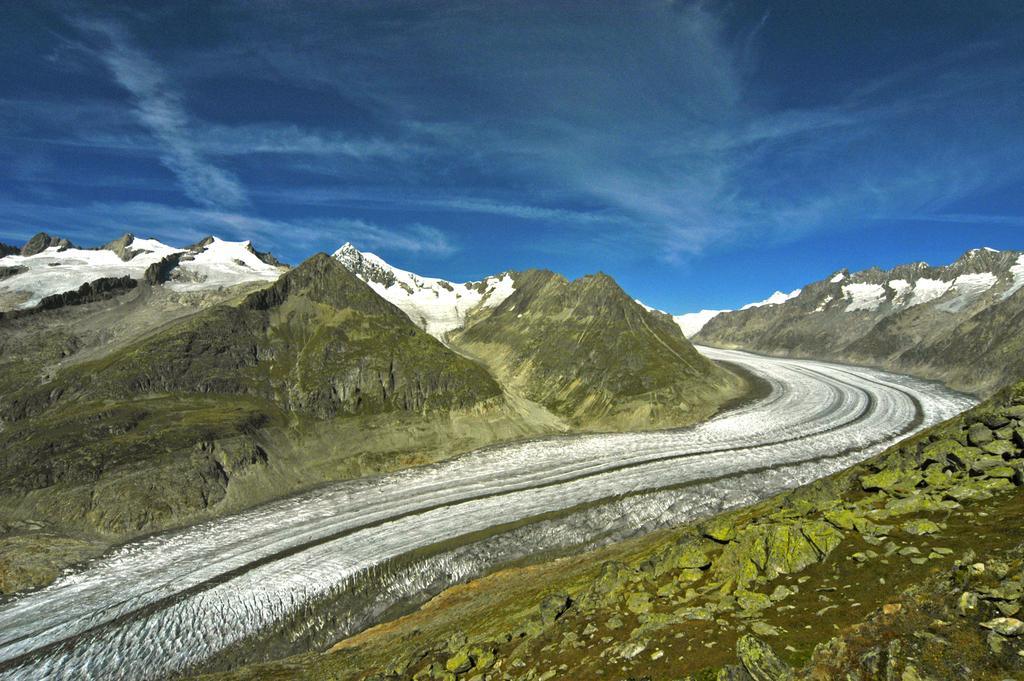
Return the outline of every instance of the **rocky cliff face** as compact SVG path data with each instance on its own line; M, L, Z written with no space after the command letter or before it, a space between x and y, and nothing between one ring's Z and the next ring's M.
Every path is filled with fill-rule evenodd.
M635 428L680 425L707 417L724 401L742 391L742 381L697 353L668 315L646 310L627 295L608 275L598 274L571 281L551 272L534 270L515 274L516 291L494 308L482 310L468 318L466 327L449 337L453 347L486 363L504 384L577 424L609 429L617 424Z
M975 249L948 266L935 268L919 262L885 271L873 269L851 274L845 270L803 288L797 296L784 302L717 314L694 337L695 342L722 347L742 348L770 354L818 358L872 365L946 382L949 386L983 395L1024 375L1024 365L1017 333L1024 309L1024 253Z

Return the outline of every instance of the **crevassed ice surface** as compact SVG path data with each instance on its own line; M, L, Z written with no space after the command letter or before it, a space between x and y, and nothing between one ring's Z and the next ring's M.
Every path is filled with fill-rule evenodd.
M956 295L950 300L939 305L939 309L954 312L962 310L970 305L998 282L998 277L991 273L976 273L959 275L953 282L952 289Z
M357 579L369 583L378 602L400 598L442 578L450 583L530 552L582 545L601 533L611 539L757 499L832 472L875 453L910 431L944 420L970 406L973 400L933 384L874 370L700 348L708 356L742 365L771 383L769 396L689 429L648 433L559 437L486 449L450 461L375 478L342 483L233 516L127 545L49 587L0 606L0 679L56 679L61 678L150 679L198 668L228 647L260 635L310 603ZM389 575L380 567L411 552L441 542L449 543L400 576ZM564 513L499 533L460 552L458 537L553 512ZM353 628L373 623L365 612L353 614Z
M1013 277L1013 284L1002 294L1002 300L1010 297L1024 286L1024 255L1020 255L1015 264L1010 268L1010 272Z
M924 304L936 299L940 298L946 294L952 286L952 282L926 278L919 278L914 285L913 293L908 304L908 307Z

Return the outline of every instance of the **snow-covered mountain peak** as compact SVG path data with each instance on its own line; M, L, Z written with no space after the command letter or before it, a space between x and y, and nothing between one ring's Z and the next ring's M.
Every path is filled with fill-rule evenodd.
M475 282L455 283L441 279L422 276L394 267L375 254L361 252L348 242L334 253L333 257L370 286L373 290L405 312L413 322L435 337L443 339L446 334L465 325L467 315L479 308L495 307L516 291L512 274L504 273Z
M672 316L673 319L687 338L691 338L701 331L707 323L720 314L734 312L728 309L715 310L711 309L702 309L701 311ZM777 291L766 299L744 305L740 310L747 310L764 307L770 307L784 304L800 296L803 289L796 289L788 293ZM840 273L832 278L837 282L843 279L837 279Z
M232 242L211 235L191 248L180 257L177 270L171 277L169 284L175 290L192 291L233 286L242 283L256 281L276 281L286 268L269 263L254 250L250 240Z
M256 252L249 241L230 242L211 236L186 249L173 247L154 239L139 238L128 232L121 237L98 248L80 248L67 241L43 234L33 237L20 253L0 258L0 310L33 307L47 297L79 289L83 284L106 278L130 277L141 281L149 268L169 258L166 285L174 291L203 291L229 287L248 282L276 280L286 268L281 266L269 255Z
M364 253L347 241L343 246L334 252L333 257L342 263L345 267L365 281L378 283L386 288L396 284L399 279L398 274L408 275L400 278L404 280L413 279L423 279L416 275L394 267L375 254L368 252Z
M776 291L770 296L764 300L747 304L742 307L743 310L759 307L779 305L783 304L797 297L803 292L799 288L787 293L780 291Z

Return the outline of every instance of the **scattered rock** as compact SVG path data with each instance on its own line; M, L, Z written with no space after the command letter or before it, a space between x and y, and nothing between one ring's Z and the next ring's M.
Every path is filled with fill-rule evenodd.
M779 628L761 621L756 621L751 623L751 631L758 636L778 636L783 632Z
M739 660L743 667L754 681L782 681L790 676L791 668L779 658L768 644L751 635L743 635L737 642L736 649Z
M916 519L904 523L901 527L904 531L914 535L927 535L939 533L940 528L935 522L925 519Z
M903 471L892 469L886 469L876 473L862 476L860 478L861 486L863 490L868 492L879 491L890 492L894 491L898 488L907 489L912 489L913 485L907 485L906 476Z
M1024 622L1015 618L1009 617L999 617L982 623L981 626L994 632L1002 636L1018 636L1024 633Z
M977 594L970 592L963 592L958 599L958 611L961 616L967 616L977 611L978 599Z
M545 597L539 606L541 619L543 624L548 625L552 624L566 612L571 606L573 602L571 598L566 594L552 594Z
M652 610L653 606L651 602L651 596L644 592L634 592L629 594L626 601L626 606L629 611L638 614L648 613Z
M612 654L625 659L632 659L647 649L648 641L628 641L613 647Z
M994 436L991 429L982 423L974 423L968 430L967 436L969 444L978 447L993 442Z
M706 525L703 530L703 536L719 543L727 543L733 541L736 536L736 528L734 524L730 522L713 521Z
M1017 447L1007 439L999 439L982 446L983 451L988 454L1001 457L1005 459L1013 458L1017 453Z
M467 650L461 650L446 660L445 667L446 670L455 674L460 674L465 672L473 667L473 661Z

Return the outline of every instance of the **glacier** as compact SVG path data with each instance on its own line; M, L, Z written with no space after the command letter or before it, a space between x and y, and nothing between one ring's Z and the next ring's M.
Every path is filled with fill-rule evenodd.
M907 434L946 419L972 405L974 400L931 383L874 370L812 361L763 357L735 351L700 348L709 358L736 364L761 377L771 387L767 395L691 428L656 432L554 437L488 448L441 463L373 478L342 482L232 516L130 543L37 591L0 605L0 679L154 679L320 648L375 623L392 604L416 604L451 584L526 557L579 550L747 503L836 471L876 453Z

